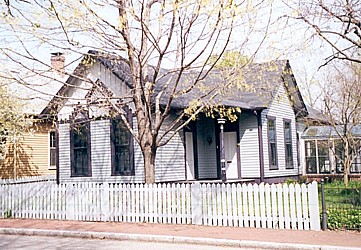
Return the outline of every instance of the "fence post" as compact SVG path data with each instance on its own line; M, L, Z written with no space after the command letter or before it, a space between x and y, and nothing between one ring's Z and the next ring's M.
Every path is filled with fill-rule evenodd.
M321 199L322 203L322 230L327 230L327 220L326 205L325 201L324 184L324 179L322 179L321 182L321 193L322 201Z
M195 184L191 184L191 202L192 220L192 224L199 225L203 224L202 223L202 219L201 200L201 187L200 183L193 183Z
M310 184L308 184L308 193L309 197L308 198L309 202L310 222L310 229L313 230L319 231L320 229L320 222L319 209L318 190L317 183L318 182L314 181Z

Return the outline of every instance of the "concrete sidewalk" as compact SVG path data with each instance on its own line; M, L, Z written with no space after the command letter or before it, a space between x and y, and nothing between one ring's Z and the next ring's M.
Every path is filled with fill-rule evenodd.
M0 219L0 234L15 234L34 235L91 238L127 240L182 243L223 246L227 246L257 249L361 249L361 232L337 231L307 231L285 230L245 228L184 225L178 225L147 223L86 222L75 221L42 220L22 219Z

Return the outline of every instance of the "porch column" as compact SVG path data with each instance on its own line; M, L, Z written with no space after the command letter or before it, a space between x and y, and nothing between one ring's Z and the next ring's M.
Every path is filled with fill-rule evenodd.
M224 142L224 125L226 121L224 118L218 118L217 121L220 126L220 148L221 172L221 178L222 182L226 182L226 170L225 159Z

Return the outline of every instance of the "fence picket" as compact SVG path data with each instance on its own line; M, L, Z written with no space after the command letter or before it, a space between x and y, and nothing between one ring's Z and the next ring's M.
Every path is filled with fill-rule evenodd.
M217 195L217 188L215 183L211 184L212 201L212 225L218 226L218 219L217 214L218 216L217 205L217 198L216 193Z
M304 230L309 230L309 222L308 205L307 192L307 188L305 184L304 183L301 185L302 199L302 207L303 223Z
M248 203L247 196L248 198L247 191L247 186L244 182L242 185L242 192L243 204L244 220L244 225L245 227L249 227L250 225L249 221L248 208Z
M275 184L273 184L272 183L271 188L272 210L272 228L279 228L278 223L278 217L277 200L277 190Z
M261 220L260 216L260 212L259 207L260 207L259 202L259 187L256 183L253 187L253 191L254 205L254 210L255 226L256 228L260 228Z
M301 195L301 189L299 184L297 184L295 185L296 203L296 207L297 225L297 229L299 230L303 230L303 225L302 212Z
M278 211L279 217L278 215L279 221L279 227L280 229L284 229L284 210L283 201L284 201L283 197L282 186L281 184L277 184L277 195L278 207Z
M244 218L242 208L243 210L242 195L242 186L241 184L237 184L236 188L237 190L237 202L238 208L237 206L238 214L238 225L239 227L243 227L244 225Z
M234 183L231 186L232 205L231 203L232 214L233 218L232 216L233 225L234 227L238 226L238 218L237 197L237 192L236 185Z
M289 191L288 186L289 185L285 184L283 186L283 191L284 197L283 195L284 201L284 213L285 227L286 229L290 229L290 225L291 221L290 216L289 203L290 205L289 196Z
M265 185L266 203L266 210L267 224L267 228L272 228L272 212L271 207L272 209L271 200L271 189L269 184L267 184Z
M265 188L264 183L261 183L259 186L259 191L260 203L259 201L260 207L261 225L262 228L267 228L266 221L266 213L265 196Z
M254 211L253 192L253 188L252 184L248 184L247 187L248 203L249 209L248 207L249 217L249 221L250 221L249 225L250 227L254 227L255 225Z
M291 223L291 227L292 229L296 229L297 218L296 217L296 212L295 197L295 193L294 184L290 184L289 187L290 201L290 205Z
M233 226L233 222L232 205L232 200L231 185L226 185L226 189L227 203L226 201L227 209L227 214L228 222L228 226Z

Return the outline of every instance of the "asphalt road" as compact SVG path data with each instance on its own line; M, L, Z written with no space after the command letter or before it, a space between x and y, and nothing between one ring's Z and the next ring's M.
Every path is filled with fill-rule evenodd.
M36 250L40 249L55 250L64 250L69 249L73 250L86 249L102 249L109 250L122 249L131 250L135 249L148 250L199 250L203 249L212 250L235 250L240 248L235 248L215 246L190 245L184 244L173 244L150 242L121 241L94 239L64 238L58 237L21 236L23 235L0 235L0 249L4 250L7 249L27 249Z

